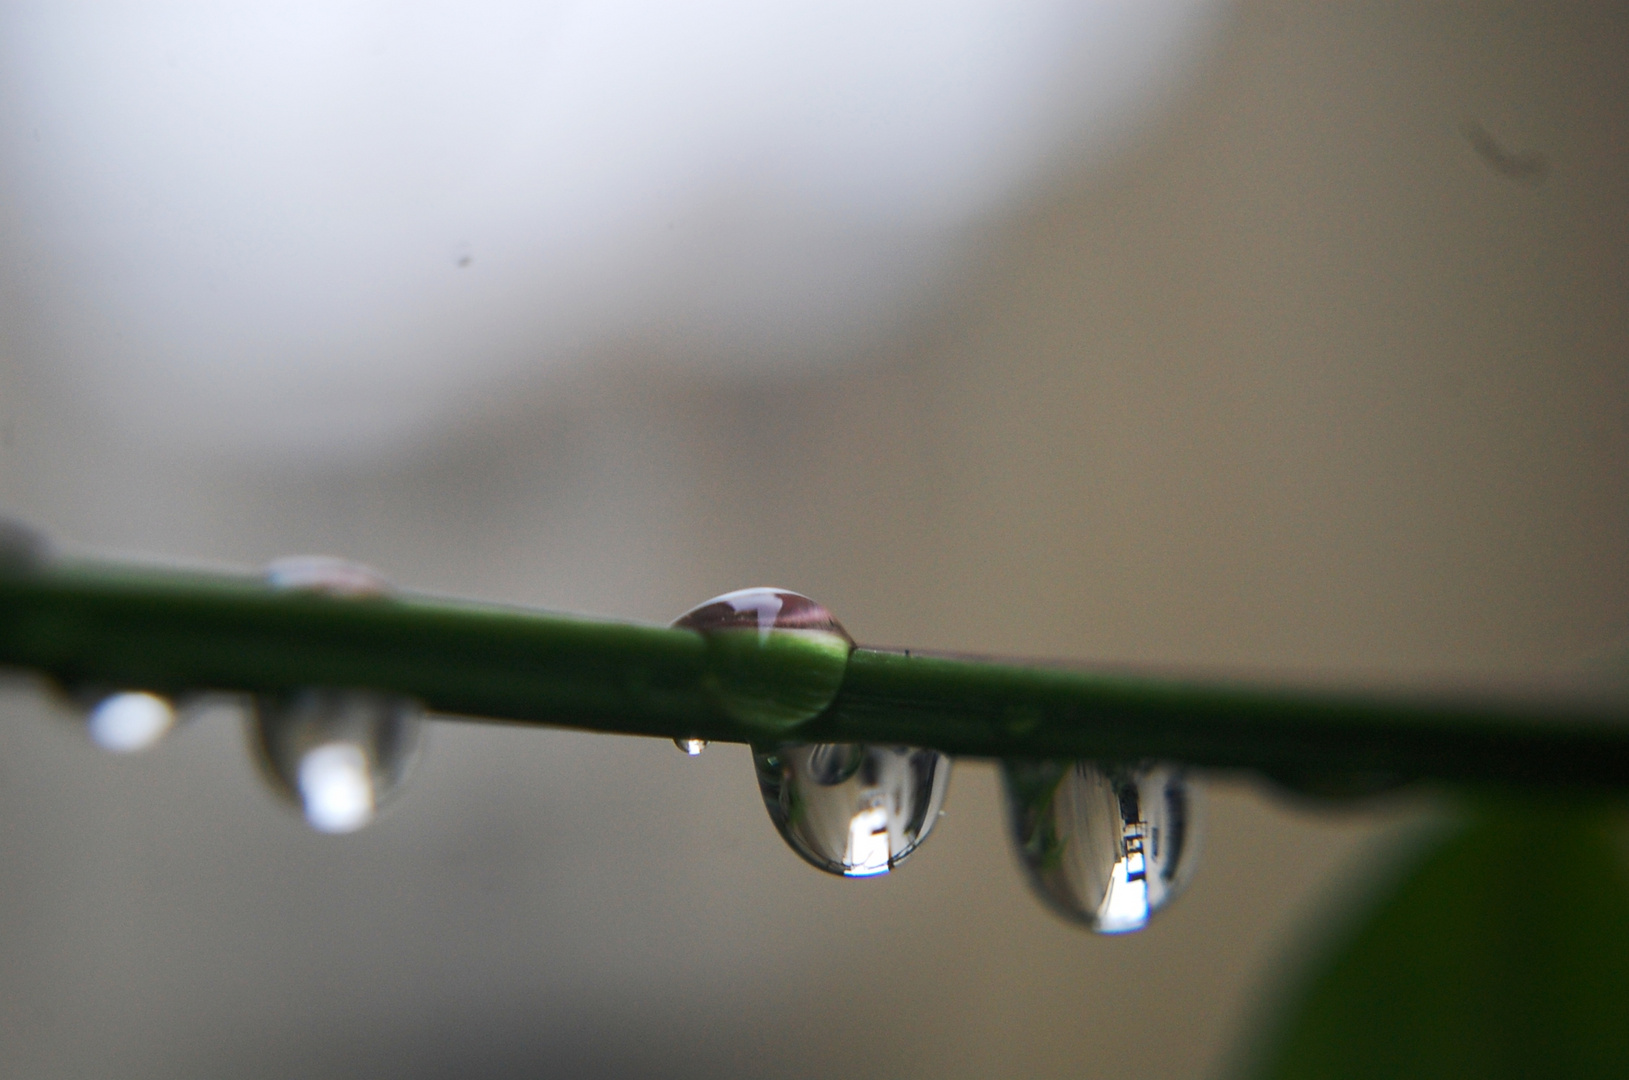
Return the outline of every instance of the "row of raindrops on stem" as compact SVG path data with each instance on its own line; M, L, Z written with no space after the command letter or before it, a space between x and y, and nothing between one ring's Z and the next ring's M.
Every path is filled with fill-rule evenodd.
M752 748L757 784L774 827L797 855L820 870L850 878L873 878L896 870L925 842L942 814L953 759L931 748L797 742L796 726L824 711L837 694L854 641L827 610L807 597L784 589L756 588L725 594L696 607L672 625L701 632L707 642L711 688L721 709L766 733ZM1180 766L1155 762L1110 766L1089 762L1009 760L1001 766L1012 840L1029 883L1044 902L1065 917L1108 935L1138 930L1185 887L1195 866L1200 828L1201 795ZM374 691L309 688L295 693L254 697L250 746L267 783L321 833L348 833L366 826L403 781L416 755L423 710L412 699ZM162 695L132 689L86 698L86 727L93 741L112 752L129 753L154 745L176 724L177 705ZM380 597L390 590L383 578L365 566L326 557L297 557L271 563L265 575L270 586L342 597ZM674 740L689 757L704 752L704 738Z

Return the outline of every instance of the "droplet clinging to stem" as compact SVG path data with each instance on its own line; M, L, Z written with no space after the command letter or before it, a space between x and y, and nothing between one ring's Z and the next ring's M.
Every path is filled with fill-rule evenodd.
M1034 889L1053 909L1104 934L1137 931L1186 886L1195 865L1200 833L1198 796L1179 767L1170 765L1106 768L1087 762L1008 761L1003 764L1003 777L1016 848Z
M881 747L852 744L813 744L755 748L754 761L759 787L771 820L789 846L806 861L827 872L852 877L882 875L904 862L925 840L940 816L950 775L951 758L936 751L903 747Z
M113 753L128 754L143 751L157 744L174 727L177 717L176 708L170 699L159 694L143 691L119 691L100 697L85 712L86 730L93 742L103 749Z

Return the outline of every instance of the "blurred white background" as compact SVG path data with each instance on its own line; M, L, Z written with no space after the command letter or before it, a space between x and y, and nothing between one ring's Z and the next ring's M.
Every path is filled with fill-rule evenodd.
M35 334L53 369L145 443L259 456L407 452L426 436L493 418L516 393L543 392L549 375L612 358L768 370L851 355L922 309L952 277L976 227L1063 168L1103 155L1190 75L1217 22L1215 0L1104 3L794 4L771 9L740 2L494 3L14 4L0 18L0 64L5 68L6 181L24 208L15 248L28 259L24 287L53 282Z
M300 550L357 557L408 587L663 621L709 595L760 582L802 590L829 604L859 640L1087 659L1283 668L1305 673L1510 675L1563 665L1629 626L1629 70L1629 24L1609 4L1324 6L1188 4L821 8L790 12L621 5L451 8L0 5L0 500L8 512L101 551L248 565ZM1141 936L1098 940L1055 921L1026 895L1004 843L992 770L964 763L939 830L904 870L870 883L826 879L783 848L761 810L744 749L717 746L692 763L665 743L443 723L393 812L355 837L316 837L259 788L232 718L206 718L140 759L106 758L24 683L12 683L0 731L0 1071L15 1076L1194 1076L1225 1069L1287 957L1361 891L1384 841L1424 812L1411 802L1355 814L1312 813L1235 781L1217 787L1204 863L1190 893Z

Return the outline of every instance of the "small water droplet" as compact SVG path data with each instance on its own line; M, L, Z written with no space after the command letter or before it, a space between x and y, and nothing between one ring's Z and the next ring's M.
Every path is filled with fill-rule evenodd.
M175 707L168 698L144 691L121 691L102 696L86 710L86 730L93 742L103 749L113 753L128 754L145 750L155 745L174 727L177 717Z
M708 745L707 740L700 738L675 738L674 743L682 752L691 757L699 756Z
M1004 786L1019 856L1037 893L1059 912L1106 935L1141 930L1152 914L1170 902L1186 885L1195 865L1200 831L1198 795L1179 767L1161 764L1134 768L1104 768L1088 762L1010 761L1003 763Z
M376 571L365 565L330 556L301 555L276 559L267 565L264 574L266 582L275 588L319 593L339 597L382 597L392 591L389 582Z
M754 749L754 761L760 790L772 821L789 846L806 861L827 872L852 877L881 875L898 866L924 842L939 817L951 771L951 758L934 750L849 744L813 744Z
M725 594L696 607L675 621L673 626L697 630L707 638L710 685L718 705L735 720L781 733L821 713L832 703L841 685L854 641L827 609L802 594L774 588L753 588Z
M409 700L372 691L311 689L287 695L265 695L256 700L252 742L256 758L273 790L300 807L311 827L323 833L348 833L372 821L380 805L398 788L414 760L421 720L417 706Z

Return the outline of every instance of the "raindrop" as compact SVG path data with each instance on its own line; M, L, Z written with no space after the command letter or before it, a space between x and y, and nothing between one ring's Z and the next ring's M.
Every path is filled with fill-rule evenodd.
M713 696L724 712L737 721L781 733L821 713L832 703L841 685L854 641L827 609L802 594L774 588L753 588L725 594L696 607L674 622L675 627L697 630L707 638L709 677Z
M154 746L175 725L177 717L175 707L168 698L145 691L123 691L108 694L100 698L86 710L86 729L93 742L103 749L113 753L126 754L142 751Z
M879 876L900 865L924 841L940 816L951 769L951 758L934 750L849 744L815 744L754 748L754 761L760 790L772 821L789 846L809 863L830 873L853 877Z
M267 695L257 698L252 742L258 764L274 790L300 807L309 825L323 833L352 833L372 821L380 805L399 787L415 756L421 718L416 703L398 697L365 690L307 689L287 695Z
M674 738L674 744L689 757L697 757L704 751L708 744L706 739L689 737L687 738Z
M351 833L372 821L381 805L401 784L414 758L421 724L421 708L411 699L364 689L307 688L291 693L256 698L253 745L258 763L274 790L300 807L310 826L323 833ZM267 566L264 577L273 588L312 592L339 598L362 599L385 597L392 591L386 579L367 566L328 556L296 556L276 560Z
M376 571L365 565L334 557L303 555L277 559L267 565L264 574L266 582L275 588L313 592L339 597L375 597L387 595L391 590L389 582Z
M1134 768L1105 768L1088 762L1010 761L1003 763L1003 777L1016 844L1031 883L1042 898L1061 913L1104 934L1138 931L1185 886L1195 866L1200 828L1198 795L1179 767L1161 764Z

